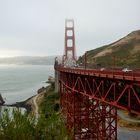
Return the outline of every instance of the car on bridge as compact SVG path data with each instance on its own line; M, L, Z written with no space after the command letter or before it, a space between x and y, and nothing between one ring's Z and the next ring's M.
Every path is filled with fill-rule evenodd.
M132 70L127 68L122 69L123 72L132 72Z
M104 71L105 69L106 68L101 68L100 71Z

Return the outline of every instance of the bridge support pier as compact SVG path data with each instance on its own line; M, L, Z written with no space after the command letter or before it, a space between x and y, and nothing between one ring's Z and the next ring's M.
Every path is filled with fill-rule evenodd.
M60 72L55 70L55 92L59 92L59 76L60 74L58 73Z
M89 96L85 96L79 93L69 89L64 85L60 82L60 89L62 113L63 113L65 118L68 129L73 140L117 140L117 111L116 107L113 106L99 101L88 97Z

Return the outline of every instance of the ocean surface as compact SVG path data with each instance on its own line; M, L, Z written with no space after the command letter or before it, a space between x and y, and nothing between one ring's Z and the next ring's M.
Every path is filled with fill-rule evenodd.
M11 104L17 102L22 101L36 94L37 94L37 90L43 86L47 86L47 84L45 82L47 81L49 76L54 76L54 70L53 65L0 65L0 92L2 95L2 96L6 102L6 104Z

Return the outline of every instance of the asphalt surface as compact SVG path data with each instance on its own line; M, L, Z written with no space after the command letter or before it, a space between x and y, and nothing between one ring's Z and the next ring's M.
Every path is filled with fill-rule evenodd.
M128 128L118 128L118 140L140 140L140 131L136 131L135 129L135 131L127 129Z

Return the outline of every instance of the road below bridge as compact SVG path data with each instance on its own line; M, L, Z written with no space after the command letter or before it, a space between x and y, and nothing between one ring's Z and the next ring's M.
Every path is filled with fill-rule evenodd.
M140 140L140 131L130 130L126 128L118 128L118 140Z

